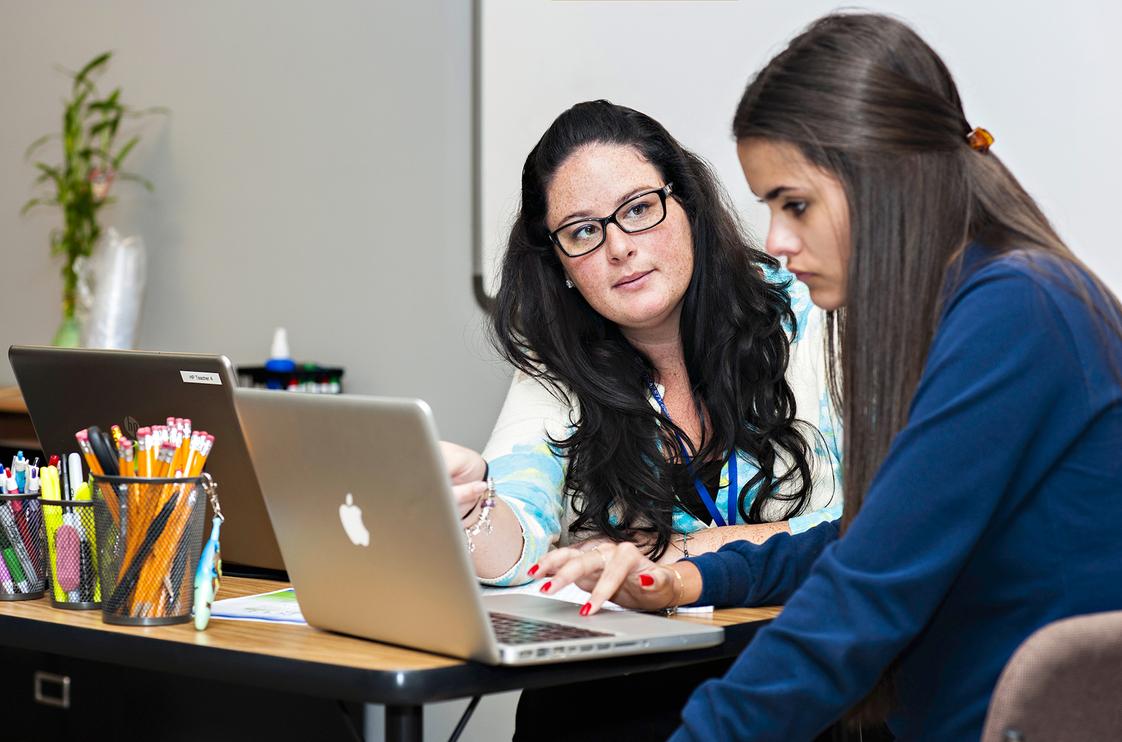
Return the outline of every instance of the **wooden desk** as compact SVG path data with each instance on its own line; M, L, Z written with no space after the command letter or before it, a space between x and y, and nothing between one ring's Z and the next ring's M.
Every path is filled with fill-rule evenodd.
M0 387L0 447L5 447L39 450L39 443L33 427L24 401L17 385L8 387Z
M191 623L164 627L126 627L104 624L98 611L67 611L52 608L46 599L21 602L0 602L0 646L11 646L151 670L173 669L177 674L323 698L385 705L385 740L422 740L422 707L425 703L525 688L533 688L680 666L735 655L747 644L759 628L779 613L779 608L733 609L717 611L712 617L682 616L677 619L725 626L725 643L713 648L524 667L494 667L325 632L306 626L213 620L206 632L196 632ZM224 578L219 598L232 597L278 589L284 583L240 578Z

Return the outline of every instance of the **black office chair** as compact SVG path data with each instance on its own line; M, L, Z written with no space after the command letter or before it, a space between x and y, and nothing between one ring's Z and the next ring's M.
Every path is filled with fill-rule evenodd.
M1122 636L1122 610L1073 617L1054 622L1038 630L1025 640L1009 660L999 679L990 703L981 742L1037 742L1122 740Z

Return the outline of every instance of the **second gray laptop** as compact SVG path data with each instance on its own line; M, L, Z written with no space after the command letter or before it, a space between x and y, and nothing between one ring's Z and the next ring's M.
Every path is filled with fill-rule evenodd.
M216 445L206 467L220 487L219 495L227 523L222 533L223 559L230 565L276 570L285 569L247 456L232 396L238 380L226 356L175 353L12 346L8 355L45 456L77 450L74 435L78 430L96 425L108 431L111 425L119 425L129 437L135 437L138 425L162 424L167 416L190 417L196 430L206 430L216 436Z
M592 617L580 618L574 604L528 594L482 595L473 571L441 456L431 411L423 401L341 395L309 395L238 388L234 399L272 524L302 612L312 626L380 641L492 664L526 664L713 646L723 641L723 629L632 612L605 611Z

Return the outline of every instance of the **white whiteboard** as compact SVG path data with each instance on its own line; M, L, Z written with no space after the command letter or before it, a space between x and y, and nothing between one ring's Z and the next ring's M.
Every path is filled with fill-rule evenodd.
M519 197L521 169L527 154L557 114L578 101L602 98L646 112L661 122L674 136L713 165L746 222L761 236L767 225L766 210L756 204L742 179L730 131L733 112L748 79L810 21L838 6L834 3L810 0L797 3L742 0L479 0L477 31L477 269L486 293L494 295L497 268ZM901 0L865 3L866 9L893 13L909 23L940 53L958 82L969 121L996 134L995 150L1042 206L1069 245L1117 292L1122 294L1122 260L1117 255L1116 215L1122 169L1122 46L1115 37L1122 26L1122 3L1094 0L1051 2ZM655 84L637 85L632 69L650 64L658 73L641 77Z

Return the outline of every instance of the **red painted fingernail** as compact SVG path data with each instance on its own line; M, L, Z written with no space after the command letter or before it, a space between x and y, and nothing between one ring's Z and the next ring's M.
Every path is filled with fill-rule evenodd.
M589 613L592 607L590 602L583 605L578 613L582 616L587 616Z
M539 564L535 564L530 567L528 571L528 575L533 576L539 569Z
M654 584L654 580L653 577L647 574L643 574L639 576L640 585L644 587L648 587Z
M540 590L542 592L548 592L548 591L551 586L551 581L547 581L547 582L543 584Z

